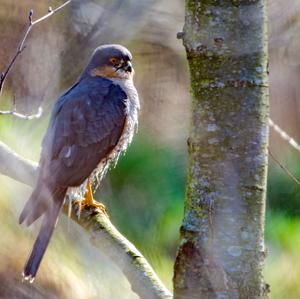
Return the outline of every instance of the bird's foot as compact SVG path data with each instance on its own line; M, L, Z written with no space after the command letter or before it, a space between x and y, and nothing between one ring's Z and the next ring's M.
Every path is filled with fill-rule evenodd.
M106 217L109 217L106 209L105 205L99 202L98 202L94 199L92 190L90 182L89 183L89 179L87 185L87 190L85 196L86 197L82 200L78 200L74 202L79 205L80 212L84 209L88 208L92 208L100 210Z
M92 200L84 198L83 200L79 200L75 201L79 206L80 211L84 210L85 209L92 208L100 210L104 215L108 217L108 214L105 205L93 199Z

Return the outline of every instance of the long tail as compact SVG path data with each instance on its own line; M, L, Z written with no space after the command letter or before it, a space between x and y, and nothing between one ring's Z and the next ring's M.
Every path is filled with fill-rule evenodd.
M64 197L67 191L63 189L56 192L53 196L52 205L46 210L40 230L37 238L35 242L31 253L24 268L23 275L23 279L33 282L37 272L40 264L48 245L56 225L60 211L62 207L64 201Z

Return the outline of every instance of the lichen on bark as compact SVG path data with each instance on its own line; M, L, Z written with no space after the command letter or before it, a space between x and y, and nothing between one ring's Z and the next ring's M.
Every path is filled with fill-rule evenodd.
M190 135L188 139L189 163L185 205L185 213L181 230L181 242L174 269L174 299L211 298L230 299L241 298L267 298L267 288L262 276L262 272L265 254L264 241L264 220L267 162L268 124L268 92L267 59L266 0L218 0L187 0L185 25L182 35L190 70L193 115Z

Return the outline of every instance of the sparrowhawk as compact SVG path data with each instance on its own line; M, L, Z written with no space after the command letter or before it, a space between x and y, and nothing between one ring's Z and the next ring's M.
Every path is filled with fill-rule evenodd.
M41 261L52 235L67 192L70 187L85 187L85 197L81 205L91 205L106 211L103 205L94 201L90 184L96 179L101 180L111 163L116 163L120 154L125 150L132 140L138 121L139 100L138 95L133 83L134 70L131 63L132 55L126 48L120 45L102 45L95 50L90 61L75 84L58 99L54 106L47 131L43 139L39 167L37 183L19 218L19 222L29 225L43 215L41 228L23 272L23 276L26 280L33 281L35 277Z

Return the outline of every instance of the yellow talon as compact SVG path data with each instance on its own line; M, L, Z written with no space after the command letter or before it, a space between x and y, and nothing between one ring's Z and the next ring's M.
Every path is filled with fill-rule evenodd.
M92 207L100 210L104 215L108 217L108 216L105 205L99 202L98 202L94 199L91 185L89 180L88 178L87 187L87 191L83 200L79 200L75 202L79 204L80 210L81 210L87 207Z

